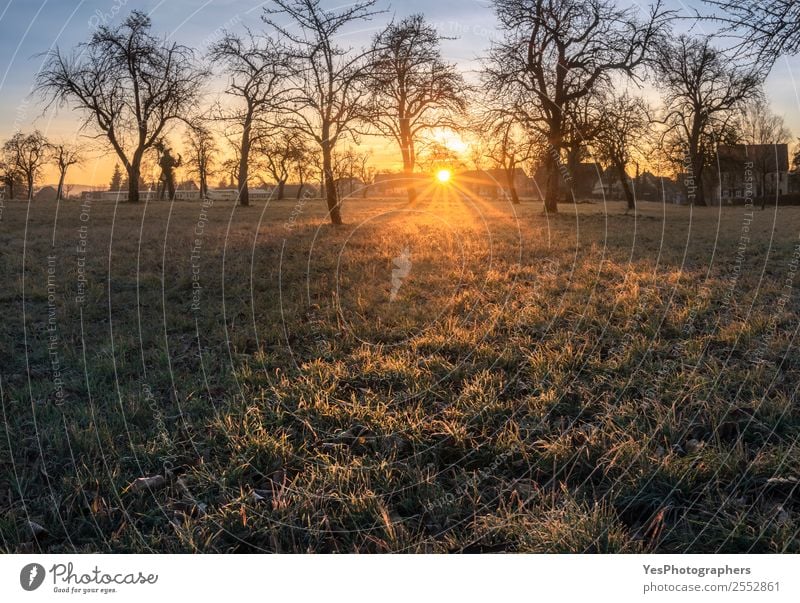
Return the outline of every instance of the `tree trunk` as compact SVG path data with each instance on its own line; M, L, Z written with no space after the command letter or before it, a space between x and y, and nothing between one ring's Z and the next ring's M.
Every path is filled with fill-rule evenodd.
M554 214L558 213L558 200L561 176L560 171L560 152L562 140L562 132L560 123L560 116L558 115L553 117L549 122L548 149L546 163L545 161L547 176L544 205L546 214Z
M208 190L206 173L204 169L201 169L199 176L199 181L200 188L199 192L201 200L207 198L207 194Z
M696 162L697 166L695 169L695 186L696 188L695 205L705 207L708 205L705 197L705 192L703 180L703 162L702 159Z
M560 176L558 154L558 150L552 146L547 154L546 164L546 179L544 206L546 213L554 214L558 212L558 200Z
M694 201L693 205L700 206L707 206L705 198L702 175L704 165L704 161L700 151L700 127L696 117L691 130L688 134L687 147L689 155L695 193Z
M128 203L139 203L139 183L141 168L141 163L144 150L140 149L135 152L131 163L127 166L128 182Z
M28 200L31 201L33 200L34 190L34 180L32 175L27 176L28 196Z
M285 189L286 179L282 179L278 181L278 189L277 200L283 200L285 195Z
M414 179L415 159L412 136L410 132L410 127L407 119L401 119L400 126L400 140L401 152L403 163L403 173L406 180L406 185L409 203L413 203L417 198L418 194L415 186Z
M304 176L301 170L299 173L299 185L296 197L296 200L300 200L302 196L304 184Z
M510 169L506 171L506 177L509 194L511 198L512 204L516 205L520 204L520 200L518 194L515 183L515 174L516 170L515 166Z
M240 206L249 206L249 197L248 178L249 180L248 165L251 140L252 122L252 112L248 112L244 122L241 144L241 152L239 166L237 176L237 194Z
M60 172L59 179L57 189L57 196L56 200L61 201L63 197L63 192L65 177L65 170Z
M635 196L633 191L631 188L624 166L618 163L617 162L616 167L627 204L627 210L636 210Z
M323 163L323 168L325 188L325 195L331 222L334 225L341 225L342 221L333 168L332 157L332 150L326 139L326 144L322 145Z
M544 209L547 214L554 214L558 213L558 200L561 176L560 171L560 152L562 144L561 114L557 113L548 120L548 147L545 164L547 179L545 189Z
M707 207L708 205L705 198L705 193L701 184L698 188L697 193L695 197L695 206Z
M139 173L138 168L131 167L128 171L128 203L139 203Z

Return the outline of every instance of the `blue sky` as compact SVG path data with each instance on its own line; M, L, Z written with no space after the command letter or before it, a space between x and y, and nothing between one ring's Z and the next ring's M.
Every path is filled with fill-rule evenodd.
M42 115L42 106L29 97L34 76L42 61L37 55L56 45L67 49L86 39L99 21L115 23L132 9L144 10L151 14L157 31L168 34L178 41L201 49L213 41L222 26L237 31L243 24L259 27L262 7L271 3L260 0L0 0L0 138L6 137L17 128L28 129L37 126L51 137L68 139L75 136L77 118L67 109L56 115ZM421 11L444 35L458 38L444 42L444 56L468 69L474 67L474 60L487 47L494 32L494 18L489 2L482 0L396 0L381 4L398 17ZM800 102L795 84L800 85L800 56L779 60L767 83L767 92L776 112L784 116L793 133L800 136ZM375 30L389 19L387 15L348 36L356 45L366 42ZM669 0L670 6L686 16L698 0L684 2ZM96 176L105 182L108 167L102 166ZM322 3L332 7L341 4L341 0Z
M5 117L12 113L30 92L34 75L42 60L36 56L56 45L62 48L70 48L86 39L98 22L116 23L132 9L144 10L152 16L156 30L171 35L178 41L194 46L207 46L222 26L236 31L243 24L258 28L263 7L271 3L260 0L0 0L0 109ZM445 35L458 36L459 40L445 43L445 52L452 61L470 61L486 44L494 19L487 2L471 0L405 0L393 4L385 3L391 14L402 16L421 11L440 27ZM370 30L352 33L352 38L358 42L370 39ZM386 22L388 15L379 18L365 28L374 29ZM10 129L4 118L0 131L5 133ZM341 0L325 3L337 7Z

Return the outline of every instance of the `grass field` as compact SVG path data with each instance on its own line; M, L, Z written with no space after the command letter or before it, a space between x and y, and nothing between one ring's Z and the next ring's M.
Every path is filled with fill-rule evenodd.
M618 203L562 206L560 216L544 216L538 203L518 205L459 198L442 190L412 206L401 201L347 200L343 228L327 226L320 201L286 201L244 208L222 203L60 205L4 202L0 224L0 424L0 549L6 552L491 552L800 552L800 405L800 355L797 351L800 209L748 213L746 208L693 208L643 204L635 218Z

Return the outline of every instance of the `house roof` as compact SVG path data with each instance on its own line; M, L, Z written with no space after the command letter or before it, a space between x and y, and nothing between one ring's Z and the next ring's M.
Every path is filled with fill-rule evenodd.
M40 200L51 201L56 199L57 195L57 192L54 186L47 185L38 190L34 195L34 200Z

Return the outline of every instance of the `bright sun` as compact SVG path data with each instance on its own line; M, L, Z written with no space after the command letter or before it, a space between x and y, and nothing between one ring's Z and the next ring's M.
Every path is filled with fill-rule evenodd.
M446 183L450 181L452 176L452 172L447 169L441 169L436 173L437 180L441 183Z

